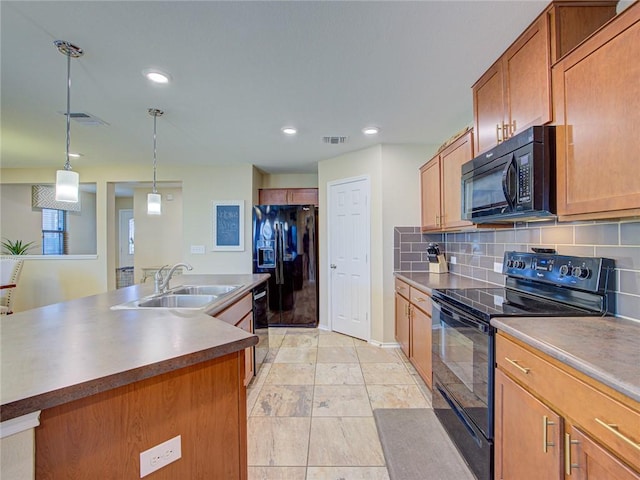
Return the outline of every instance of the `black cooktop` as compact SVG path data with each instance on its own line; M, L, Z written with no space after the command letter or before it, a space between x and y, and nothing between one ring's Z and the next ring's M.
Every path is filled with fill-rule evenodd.
M441 299L444 303L448 303L455 307L482 319L488 322L492 317L507 316L578 316L601 315L601 313L549 300L506 288L492 288L444 289L435 289L432 293L434 299Z

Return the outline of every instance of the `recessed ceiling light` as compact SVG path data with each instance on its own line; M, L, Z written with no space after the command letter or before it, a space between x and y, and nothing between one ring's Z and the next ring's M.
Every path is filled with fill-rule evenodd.
M146 69L142 71L142 72L145 77L151 81L155 83L162 84L168 84L171 78L170 75L155 69Z
M363 133L366 135L375 135L379 133L379 128L377 127L367 127L363 129Z
M297 133L297 129L293 127L283 127L281 130L284 134L289 135L294 135Z

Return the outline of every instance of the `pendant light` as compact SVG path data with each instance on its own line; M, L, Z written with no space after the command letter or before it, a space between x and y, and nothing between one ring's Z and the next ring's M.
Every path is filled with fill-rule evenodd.
M154 117L153 149L153 182L152 193L147 194L147 213L150 215L161 215L161 195L157 193L156 180L157 162L156 158L157 118L165 113L161 110L153 108L149 108L148 113Z
M79 178L79 174L71 170L70 157L70 103L71 81L70 70L71 58L80 58L84 53L82 49L66 41L61 40L57 40L53 42L59 52L67 56L67 101L66 124L66 160L63 170L58 170L56 174L56 180L55 197L56 201L78 203Z

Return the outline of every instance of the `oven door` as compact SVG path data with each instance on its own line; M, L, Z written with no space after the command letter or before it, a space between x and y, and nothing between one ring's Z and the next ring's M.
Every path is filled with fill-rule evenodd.
M446 304L442 304L440 299L433 299L433 345L432 354L434 379L447 394L448 400L450 400L462 410L462 414L474 424L488 440L493 439L493 430L494 346L494 329L490 325ZM447 409L451 406L448 401L442 406ZM434 410L438 409L434 400Z

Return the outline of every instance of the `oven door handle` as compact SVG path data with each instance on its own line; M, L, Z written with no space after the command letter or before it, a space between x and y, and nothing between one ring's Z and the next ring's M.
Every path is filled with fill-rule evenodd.
M444 305L437 300L434 299L432 306L441 311L441 313L451 318L457 322L465 326L469 326L478 330L484 333L488 333L490 330L490 326L483 322L473 319L470 315L459 310L449 305ZM442 322L449 324L447 321L441 319Z

